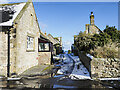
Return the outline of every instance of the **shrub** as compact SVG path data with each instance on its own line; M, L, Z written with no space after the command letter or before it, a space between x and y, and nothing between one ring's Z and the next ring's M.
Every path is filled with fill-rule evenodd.
M71 52L71 50L68 50L68 54L72 53Z
M118 58L118 48L117 43L110 43L103 46L104 47L99 46L93 50L90 50L90 54L94 56L94 57L101 58Z
M120 31L118 31L115 27L111 27L107 26L106 27L103 32L102 32L99 34L95 34L93 35L87 34L80 32L78 36L77 34L74 38L74 43L77 47L79 50L79 51L83 51L87 53L91 53L93 56L98 57L104 57L102 58L106 57L110 58L114 57L118 57L117 53L118 55L117 49L118 51L118 47L116 47L117 43L120 42Z
M116 26L112 27L106 26L106 29L105 27L104 32L108 34L109 36L110 34L110 37L114 43L116 41L119 39L119 33L120 35L119 31L114 27Z

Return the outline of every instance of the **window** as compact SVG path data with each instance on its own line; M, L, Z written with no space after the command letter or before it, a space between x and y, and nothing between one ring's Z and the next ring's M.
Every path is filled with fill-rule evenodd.
M39 43L39 51L50 51L49 44L50 43Z
M34 50L34 38L30 36L27 36L27 50Z

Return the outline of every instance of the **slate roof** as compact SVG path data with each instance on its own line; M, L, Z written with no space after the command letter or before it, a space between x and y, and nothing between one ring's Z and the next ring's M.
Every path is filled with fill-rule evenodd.
M32 1L28 0L28 2L17 3L7 4L0 4L0 26L12 26L14 22L20 21L19 20L23 14L26 9ZM40 30L40 26L39 28L40 32L40 37L41 37L49 41L50 42L47 38L46 34L45 36L44 33ZM38 20L37 22L37 23L39 27ZM36 19L37 21L37 16ZM35 15L36 17L36 14Z
M0 26L12 26L13 22L16 18L25 5L27 3L15 3L13 4L1 4L0 7Z
M50 34L47 35L49 39L54 45L60 43L59 40L54 39L54 37Z

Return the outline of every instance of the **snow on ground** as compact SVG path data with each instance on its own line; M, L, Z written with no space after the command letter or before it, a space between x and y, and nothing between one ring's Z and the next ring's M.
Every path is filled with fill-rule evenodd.
M66 76L67 72L69 72L69 71L73 65L73 61L65 54L64 53L65 58L62 63L61 66L61 67L57 72L57 74L65 74Z
M0 76L0 79L4 78Z
M22 78L9 78L6 80L20 80Z
M90 76L89 72L88 71L84 66L79 59L79 57L78 56L74 56L68 55L72 58L69 58L66 54L64 55L66 59L62 61L64 62L62 64L61 67L62 68L57 71L57 74L62 74L67 75L66 72L72 72L71 74L69 73L69 77L72 79L91 79ZM73 63L74 64L74 68L73 71L71 71L73 67ZM75 65L73 62L74 59Z
M120 80L120 78L99 78L99 80Z
M69 77L71 77L71 79L91 79L90 76L89 72L88 71L81 62L78 56L71 56L70 54L70 56L75 62L75 66L72 72Z
M89 54L85 54L91 59L93 59L93 56Z
M6 11L12 8L15 12L12 16L13 16L13 18L6 22L0 23L0 26L11 26L13 22L22 9L26 3L20 3L20 4L9 6L7 6L7 5L2 8L6 7L9 8L4 10Z
M58 60L62 58L55 56L54 56L53 55L53 59L57 59Z
M53 60L54 59L58 60L61 59L65 60L67 58L60 56L62 55L55 55L57 56L53 56Z

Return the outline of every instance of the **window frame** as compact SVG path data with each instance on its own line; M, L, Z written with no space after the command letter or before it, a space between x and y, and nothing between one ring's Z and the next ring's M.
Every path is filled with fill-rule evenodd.
M38 41L38 52L51 52L50 43L51 42L44 41L39 38ZM42 44L48 43L49 44L48 47L49 45L49 50L45 50L41 51L39 47L40 43L44 43Z
M50 43L45 43L47 42L43 43L42 42L38 43L38 52L50 52ZM48 50L40 50L39 46L41 43L45 45L46 44L48 44Z
M26 51L29 52L34 52L35 50L35 39L34 35L28 34L27 34L26 47ZM32 45L33 43L32 48L28 48L28 36L30 40L31 37L33 39L32 43Z

